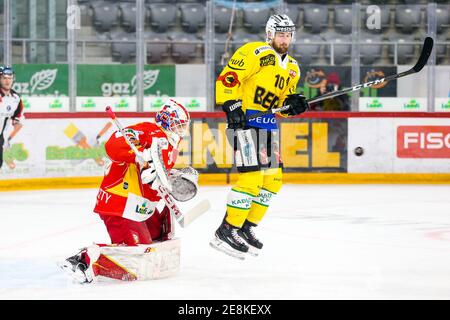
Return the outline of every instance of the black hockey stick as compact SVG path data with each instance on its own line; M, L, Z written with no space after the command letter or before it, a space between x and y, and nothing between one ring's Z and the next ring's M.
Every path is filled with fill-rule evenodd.
M426 37L422 49L422 51L418 60L414 67L407 71L392 75L379 79L360 84L340 90L327 93L323 95L313 98L306 100L309 104L336 97L347 93L352 91L356 91L364 88L371 87L375 85L394 80L412 74L420 72L426 64L430 55L432 51L434 40L430 37ZM291 106L288 105L266 111L253 114L246 118L249 120L252 119L269 114L274 114L274 113L287 110Z

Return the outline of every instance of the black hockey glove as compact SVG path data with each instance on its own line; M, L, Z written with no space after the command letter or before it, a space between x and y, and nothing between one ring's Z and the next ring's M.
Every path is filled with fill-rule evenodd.
M226 113L227 117L228 128L231 129L237 129L245 127L246 123L246 117L242 109L242 101L240 100L227 100L222 106L222 110Z
M299 94L292 94L287 96L287 97L283 102L283 106L288 105L290 106L287 110L280 112L282 115L289 116L294 116L302 113L309 109L309 105L306 99L303 95Z

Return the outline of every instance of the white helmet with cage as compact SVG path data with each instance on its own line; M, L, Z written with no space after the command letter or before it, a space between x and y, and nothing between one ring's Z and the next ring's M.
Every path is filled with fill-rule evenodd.
M177 145L180 138L188 134L189 127L190 121L190 117L189 113L185 107L179 103L172 99L169 99L163 106L160 111L157 112L155 118L157 124L164 129L168 136L170 143L175 146Z
M276 32L292 32L292 42L295 38L295 33L296 27L292 20L285 14L277 14L270 16L266 24L266 42L270 42L274 37Z

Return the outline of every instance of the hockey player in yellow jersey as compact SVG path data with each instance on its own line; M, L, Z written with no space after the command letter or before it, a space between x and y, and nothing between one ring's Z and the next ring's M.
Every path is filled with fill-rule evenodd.
M295 94L300 75L300 70L297 61L288 55L288 49L295 36L295 26L287 15L272 15L266 25L266 42L251 42L240 47L232 56L216 81L216 102L226 114L228 123L227 136L234 149L235 163L239 173L237 181L228 194L226 214L213 239L210 243L212 247L237 258L244 259L247 253L256 256L262 248L262 242L257 239L253 230L263 218L273 197L278 193L282 184L282 163L279 150L276 118L274 114L261 116L251 120L245 120L249 115L286 105L290 107L279 115L286 117L294 116L306 111L309 106L303 95Z

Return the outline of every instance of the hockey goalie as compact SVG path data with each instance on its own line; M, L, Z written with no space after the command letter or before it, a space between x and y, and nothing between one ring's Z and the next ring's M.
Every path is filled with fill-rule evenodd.
M198 174L191 166L180 170L173 169L178 152L178 147L182 137L186 135L190 124L190 117L185 107L173 100L169 100L155 116L155 123L145 122L139 123L113 133L105 145L105 151L111 162L105 168L105 174L98 193L94 210L104 222L112 244L95 244L82 249L79 253L59 263L59 266L80 283L91 283L99 276L123 280L145 280L166 277L174 274L179 270L180 252L180 241L174 237L173 218L167 205L158 192L158 172L164 171L171 186L170 195L178 201L186 201L192 199L197 193ZM140 158L131 150L136 148L140 154ZM130 149L130 142L137 147Z

